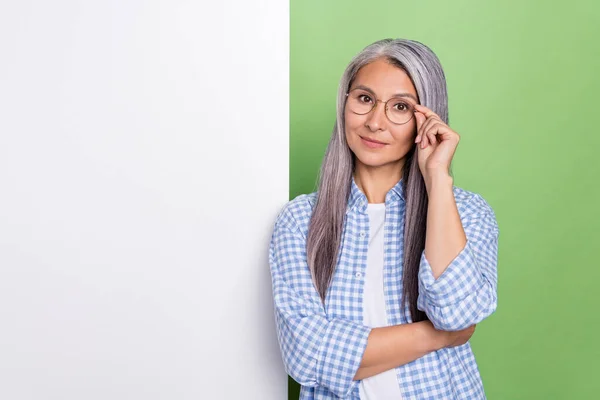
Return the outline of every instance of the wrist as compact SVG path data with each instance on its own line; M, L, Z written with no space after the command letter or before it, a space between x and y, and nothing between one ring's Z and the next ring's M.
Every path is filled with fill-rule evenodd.
M441 349L447 347L448 343L448 336L446 331L437 330L430 321L424 321L423 329L424 341L426 347L425 351L428 352L436 351Z
M444 190L449 188L452 189L453 185L453 179L451 175L446 171L434 171L429 173L425 179L424 179L427 190L429 194L432 190L437 190L439 189Z

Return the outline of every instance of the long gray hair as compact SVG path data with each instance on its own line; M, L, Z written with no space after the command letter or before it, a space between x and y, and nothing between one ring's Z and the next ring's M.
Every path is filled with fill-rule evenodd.
M383 59L404 70L411 79L415 87L420 103L437 113L444 122L448 124L448 108L446 82L442 67L436 55L426 46L416 41L401 39L383 39L368 46L355 56L347 67L340 81L337 100L337 115L331 139L327 148L320 172L317 201L311 218L307 240L307 259L316 287L323 302L335 271L341 241L348 198L350 193L354 163L354 156L346 142L344 115L346 100L346 94L360 68L378 59ZM402 174L404 196L406 203L406 212L404 228L403 289L403 304L408 303L413 323L427 319L426 314L417 309L418 285L418 273L421 253L424 249L425 241L428 198L423 178L419 168L415 144L407 155Z

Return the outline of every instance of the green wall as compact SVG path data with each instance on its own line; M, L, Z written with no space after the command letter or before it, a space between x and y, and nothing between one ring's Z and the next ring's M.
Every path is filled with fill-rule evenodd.
M600 262L598 258L600 213L599 166L600 130L598 126L600 81L600 7L591 1L546 2L530 1L477 2L473 1L340 1L292 0L291 5L291 101L290 197L314 191L318 170L334 123L336 90L340 76L353 55L373 41L390 36L419 40L435 50L447 74L450 108L450 126L462 136L453 164L456 185L483 195L496 212L500 228L499 281L499 305L496 313L478 326L472 342L489 399L600 399L600 354L597 331L600 324ZM290 398L298 399L299 386L290 380Z

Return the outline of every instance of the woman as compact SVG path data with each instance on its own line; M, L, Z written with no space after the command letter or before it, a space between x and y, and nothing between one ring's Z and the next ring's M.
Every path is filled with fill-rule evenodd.
M350 62L339 86L336 124L322 165L318 192L298 196L282 209L275 224L270 246L270 262L278 337L287 373L302 386L300 399L484 399L485 395L479 372L468 340L474 332L474 326L496 310L498 228L494 212L480 195L455 187L450 172L451 161L459 141L459 135L448 126L447 90L444 75L438 59L428 47L416 41L385 39L368 46Z

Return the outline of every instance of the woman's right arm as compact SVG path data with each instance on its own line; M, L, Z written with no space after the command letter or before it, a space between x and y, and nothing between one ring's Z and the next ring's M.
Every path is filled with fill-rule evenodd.
M322 386L342 399L350 393L359 380L415 360L430 352L447 346L452 334L457 336L460 332L451 332L436 331L429 322L424 322L380 328L371 328L353 321L341 319L329 319L315 290L306 260L306 241L286 206L278 217L270 243L269 258L278 339L286 372L301 385L311 387Z
M475 325L464 330L450 332L436 330L429 320L420 322L372 329L360 366L354 378L356 380L361 380L415 360L429 353L443 348L461 345L467 342L475 330Z

